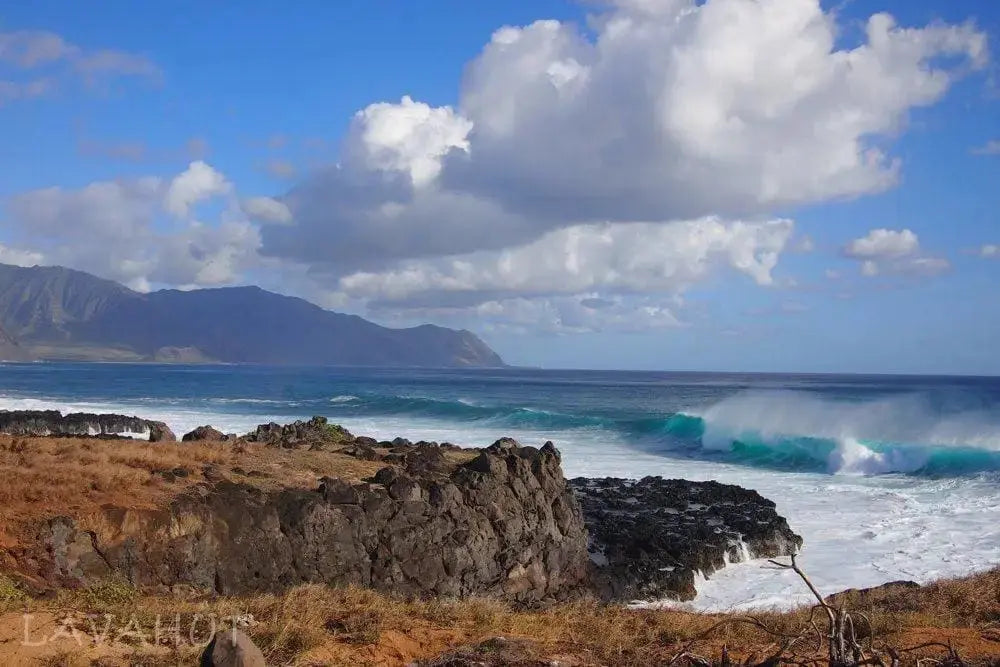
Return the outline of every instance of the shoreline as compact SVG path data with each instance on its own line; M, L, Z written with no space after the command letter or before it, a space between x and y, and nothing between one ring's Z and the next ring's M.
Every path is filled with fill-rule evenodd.
M503 510L474 533L504 534L548 505L547 499L519 519L510 512L540 492L568 498L557 453L549 444L540 449L501 440L487 449L466 450L447 444L356 437L320 418L278 427L264 424L242 438L203 429L189 443L92 437L0 436L0 464L41 476L53 486L45 502L38 499L37 481L6 488L8 517L24 517L27 509L42 518L66 511L68 500L90 503L73 510L87 531L62 517L42 539L50 553L64 554L59 576L104 572L128 562L155 566L170 551L142 540L161 534L164 507L171 516L171 540L221 521L230 525L203 544L234 539L243 546L223 558L252 568L271 567L274 547L255 529L240 538L238 526L266 526L269 508L285 507L279 541L302 534L296 526L313 526L321 552L304 545L297 552L327 553L341 531L321 528L324 519L351 506L352 524L389 502L396 516L424 517L440 497L475 498L443 534L447 537L499 502ZM164 617L195 625L200 617L233 624L233 617L245 618L247 631L276 665L294 662L364 663L378 653L377 664L408 664L463 652L473 655L499 650L496 635L504 638L503 651L516 651L508 664L546 664L554 659L565 665L664 664L697 643L703 654L746 658L774 643L768 633L742 627L740 612L694 612L676 604L627 605L627 600L596 600L592 594L561 596L554 580L527 574L538 566L513 567L499 599L487 576L487 588L466 588L457 602L437 588L423 596L411 588L359 589L348 579L336 588L277 576L282 586L243 586L230 573L204 579L210 590L208 596L195 578L151 586L113 577L79 578L69 587L29 595L33 574L0 576L0 659L24 659L54 651L92 655L96 649L114 661L139 649L162 658L164 646L150 641ZM1000 585L1000 568L924 586L888 586L839 592L830 599L846 600L857 611L876 621L880 640L901 648L930 640L955 645L969 658L994 655L1000 642L984 619L1000 617L1000 601L992 589ZM635 530L620 520L622 508L635 513L636 501L663 511L681 492L682 506L693 510L693 533L716 522L711 505L726 505L725 495L705 503L690 492L719 488L722 492L757 495L734 487L655 485L658 501L645 501L637 490L645 481L573 480L590 494L596 489L610 489L597 510L606 513L614 528L645 541L646 519L639 517ZM21 634L26 618L61 627L97 616L133 635L101 643L83 629L77 647L67 646L65 635ZM807 608L753 611L769 627L792 633L808 626ZM191 660L209 639L177 641L166 660ZM750 565L730 562L745 546L732 546L713 556L725 567L712 577L721 582L728 573ZM551 555L534 562L573 581L573 560ZM387 524L389 538L420 534L426 519ZM580 539L580 526L561 510L560 532L569 545ZM9 540L35 539L6 527L7 554L24 560L24 548L13 549ZM540 490L501 501L512 490L540 482ZM199 549L183 552L193 571L201 571ZM541 598L522 595L539 581L549 581ZM409 553L424 537L408 538L399 554ZM648 534L669 538L670 528L652 527ZM75 429L94 429L76 417L67 424ZM133 509L108 510L108 502L125 502ZM290 644L283 639L292 628L298 638ZM33 645L19 644L19 636L34 637ZM105 415L100 423L116 424L122 421ZM304 507L304 523L292 518ZM538 543L530 536L521 548Z
M572 444L559 444L564 453L563 464L567 477L617 477L638 478L654 470L663 476L699 480L715 479L755 489L778 502L780 511L807 542L802 558L824 591L873 586L902 579L923 583L989 569L1000 557L978 559L969 564L944 552L940 556L930 555L935 564L933 571L911 571L910 564L922 565L904 553L897 557L895 540L905 547L911 531L934 531L933 525L903 524L908 532L901 532L891 525L893 515L913 502L941 504L935 522L959 521L977 506L979 493L994 493L994 487L987 481L964 480L955 488L945 480L946 496L939 498L939 483L905 476L845 477L801 473L792 477L795 487L787 488L788 477L729 464L670 459L633 449L624 456L615 449L583 450ZM774 606L775 599L786 605L808 602L808 594L780 576L751 565L740 564L697 583L698 597L688 608L710 612L733 609L764 609ZM435 425L408 429L399 427L400 420L382 420L387 425L373 432L370 419L344 420L352 429L387 438L404 431L416 440L453 440L462 433ZM859 512L830 527L827 520L831 499L847 491L863 494L872 507L858 506ZM871 565L846 570L836 557L846 543L865 550ZM1000 553L999 547L985 536L980 539L981 548ZM208 414L188 416L192 424L201 422ZM247 422L268 421L255 415L242 416ZM544 436L524 439L528 443L540 441ZM948 545L931 543L939 549L948 550ZM739 591L751 591L750 598ZM407 418L404 423L417 423Z

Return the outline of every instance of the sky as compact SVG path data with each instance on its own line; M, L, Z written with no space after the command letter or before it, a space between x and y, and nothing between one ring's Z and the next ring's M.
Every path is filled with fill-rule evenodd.
M997 65L1000 4L989 0L707 0L301 1L292 12L280 3L151 3L38 1L0 4L0 263L66 265L145 290L254 284L395 327L428 322L475 331L511 364L547 367L748 371L1000 374L1000 70Z

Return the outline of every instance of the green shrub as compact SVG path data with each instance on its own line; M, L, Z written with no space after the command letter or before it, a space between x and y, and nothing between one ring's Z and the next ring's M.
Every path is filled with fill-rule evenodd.
M136 600L140 592L129 582L119 579L110 579L91 585L82 591L83 598L89 608L104 610L130 604Z
M13 581L0 573L0 610L5 610L26 600L27 597Z

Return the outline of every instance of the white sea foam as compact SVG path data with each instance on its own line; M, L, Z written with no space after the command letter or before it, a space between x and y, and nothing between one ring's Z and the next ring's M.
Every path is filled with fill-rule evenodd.
M913 446L892 448L882 452L872 450L854 438L847 437L839 440L836 447L830 454L827 461L829 473L845 475L879 475L895 472L913 472L924 468L928 462L930 454L926 448Z
M926 394L908 394L860 402L841 401L818 397L807 392L751 390L722 400L705 409L690 411L705 421L707 428L702 442L706 448L729 449L732 438L751 433L766 438L778 438L784 436L806 436L845 441L849 439L901 443L919 443L927 445L972 447L1000 452L1000 427L995 416L974 407L964 409L956 408L944 415L928 402Z
M339 395L333 397L329 399L331 403L335 404L353 402L359 400L357 396L351 395Z

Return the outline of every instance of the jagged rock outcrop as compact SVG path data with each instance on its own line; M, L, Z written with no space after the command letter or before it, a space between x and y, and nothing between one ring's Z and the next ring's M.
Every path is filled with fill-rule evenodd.
M229 436L209 425L196 427L196 428L182 436L182 442L224 441L229 439Z
M828 604L836 607L849 608L856 608L863 605L868 605L874 600L894 595L901 595L921 587L918 583L908 580L896 580L872 587L859 589L855 588L848 589L826 596L823 600Z
M320 449L336 445L348 444L356 440L351 433L339 425L328 423L327 417L315 416L307 421L298 420L290 424L282 425L275 423L262 424L241 439L246 442L257 443L289 449Z
M100 523L114 528L98 533L86 532L63 516L41 525L38 542L45 545L44 552L21 562L34 561L40 577L57 584L82 585L107 576L123 576L137 585L168 586L186 584L224 594L275 591L304 582L323 582L334 586L357 585L413 596L492 596L523 602L566 596L585 584L587 573L586 534L578 504L562 476L559 454L550 442L540 449L500 440L466 464L449 469L440 466L436 455L425 453L404 461L404 467L386 467L365 483L351 484L339 479L324 478L316 491L289 489L273 492L225 481L195 488L161 511L108 510Z
M802 544L801 538L791 531L785 519L777 514L774 503L754 491L715 482L696 482L648 477L639 480L578 478L569 482L580 503L589 533L589 548L594 588L605 598L621 600L652 600L670 597L688 601L695 597L695 576L708 576L728 563L755 558L773 558L795 553Z
M70 413L65 415L55 410L36 411L32 410L20 410L14 411L0 410L0 433L21 436L109 436L127 434L146 434L151 442L176 442L176 437L169 427L163 422L144 419L138 417L113 414Z

